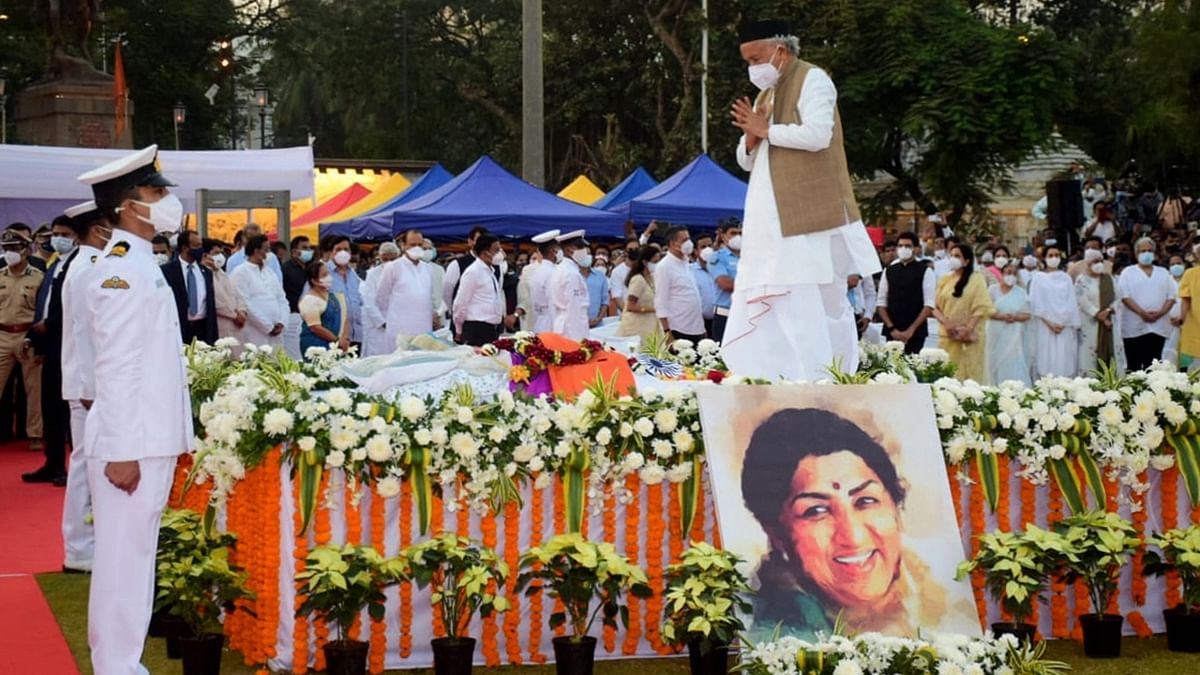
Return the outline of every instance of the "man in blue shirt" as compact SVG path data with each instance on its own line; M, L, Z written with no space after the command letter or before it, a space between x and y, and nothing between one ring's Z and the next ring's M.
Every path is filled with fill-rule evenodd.
M735 222L722 224L718 231L718 238L723 245L714 252L707 266L716 287L716 305L713 321L712 338L718 341L723 340L727 319L729 314L740 255L741 243L741 225Z
M244 247L234 252L227 260L225 270L227 274L231 274L239 266L247 261ZM251 222L242 230L238 233L243 243L253 236L258 236L263 234L261 227L257 224ZM273 252L267 252L266 264L278 277L281 283L283 282L282 268L279 260ZM237 239L235 236L235 244Z
M609 283L603 266L595 265L591 267L581 269L588 291L589 301L588 318L590 327L596 327L608 315Z
M322 245L327 247L329 258L326 264L333 282L329 292L340 293L344 295L349 315L350 333L350 341L352 345L361 346L363 338L362 307L362 299L360 291L361 280L356 271L351 265L351 241L346 235L331 235L323 240Z

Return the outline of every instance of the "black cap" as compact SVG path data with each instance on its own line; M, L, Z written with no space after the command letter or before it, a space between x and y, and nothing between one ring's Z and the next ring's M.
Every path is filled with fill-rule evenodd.
M740 43L746 43L781 36L787 36L792 34L791 25L785 20L762 20L744 23L739 32Z

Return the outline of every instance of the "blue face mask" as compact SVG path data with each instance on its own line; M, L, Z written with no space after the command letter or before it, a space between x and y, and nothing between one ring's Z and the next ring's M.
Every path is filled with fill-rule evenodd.
M1147 266L1152 265L1154 261L1154 253L1149 251L1144 251L1139 253L1137 257L1138 262L1140 265Z
M306 249L298 252L298 256L301 262L306 263L310 262L312 259L313 253L311 249Z
M1170 272L1173 277L1177 278L1182 277L1186 269L1184 265L1180 264L1175 264L1170 267Z

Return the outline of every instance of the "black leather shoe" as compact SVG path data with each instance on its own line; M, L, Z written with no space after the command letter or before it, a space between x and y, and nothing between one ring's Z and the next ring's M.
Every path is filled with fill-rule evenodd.
M58 473L44 466L33 472L22 474L22 480L27 483L52 483L58 475Z
M61 474L53 478L51 482L56 487L65 488L67 484L67 475Z
M65 574L80 575L86 575L91 574L90 570L75 568L64 565L62 568L62 572Z

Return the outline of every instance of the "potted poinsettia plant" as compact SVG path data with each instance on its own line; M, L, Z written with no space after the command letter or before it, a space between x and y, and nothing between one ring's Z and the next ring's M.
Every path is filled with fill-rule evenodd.
M1082 578L1088 588L1089 599L1095 612L1081 616L1085 654L1092 657L1114 658L1120 656L1121 632L1124 619L1120 614L1109 614L1104 611L1117 590L1120 570L1141 543L1132 524L1115 513L1103 511L1092 511L1071 516L1055 523L1055 531L1066 537L1061 562L1068 583Z
M1200 524L1184 528L1178 528L1150 537L1148 543L1159 548L1161 555L1153 551L1147 551L1144 558L1144 573L1148 575L1164 575L1172 571L1178 574L1182 584L1183 600L1179 605L1164 610L1167 633L1168 648L1173 651L1188 652L1200 652Z
M521 558L517 589L531 596L545 590L552 597L562 601L565 610L552 613L549 620L551 630L569 623L570 634L553 639L557 675L584 675L592 672L596 639L587 634L598 616L606 626L616 626L619 618L622 625L628 625L628 607L621 602L626 591L636 597L648 597L652 595L645 573L625 557L620 555L611 543L591 543L576 532L557 536L530 550ZM598 601L593 610L593 599Z
M753 609L745 595L751 592L744 575L736 567L741 561L737 555L717 548L705 542L693 542L677 562L666 569L664 596L666 617L660 632L667 643L677 645L687 643L691 672L695 675L724 675L729 672L728 661L729 647L745 627L740 617Z
M222 614L236 610L236 600L253 597L246 587L247 574L229 562L230 549L236 542L236 537L230 534L208 533L201 531L188 538L191 545L186 545L181 541L166 558L160 557L157 564L156 585L156 607L166 609L184 622L187 631L175 635L182 660L184 675L219 675L224 639L222 631Z
M476 640L466 635L468 625L477 611L483 617L509 609L508 599L496 594L496 589L503 587L509 574L508 566L491 549L476 545L468 539L452 533L445 534L409 547L400 554L407 564L408 573L421 589L432 585L431 603L441 608L444 637L432 640L435 675L457 675L471 672Z
M297 610L297 617L315 614L336 627L336 638L323 646L328 672L332 675L361 675L365 673L369 646L366 642L350 639L351 628L365 608L372 619L381 620L385 613L384 589L408 574L404 562L399 559L385 559L372 546L347 545L326 545L313 549L305 559L305 568L296 574L298 593L304 598Z
M176 509L166 508L161 517L156 553L156 570L159 565L170 562L202 542L205 535L205 526L199 513L186 509ZM156 580L156 601L148 631L148 636L168 638L168 657L179 659L178 635L187 630L182 618L171 614L169 606L157 600L157 595L162 586Z
M1057 561L1062 559L1066 542L1062 535L1029 525L1024 533L998 532L985 533L978 537L980 549L974 558L959 565L955 578L960 580L977 569L983 570L986 585L991 595L1012 618L1011 622L992 623L992 630L996 635L1011 634L1026 643L1032 643L1037 627L1027 622L1033 611L1033 604L1037 599Z

